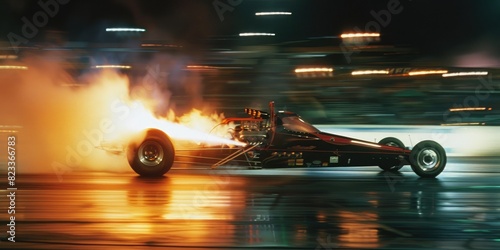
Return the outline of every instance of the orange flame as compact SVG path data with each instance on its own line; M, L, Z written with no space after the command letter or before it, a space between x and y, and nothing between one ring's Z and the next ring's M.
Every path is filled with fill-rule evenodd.
M222 120L223 119L217 120L217 116L210 116L202 115L200 111L195 109L188 114L178 118L178 122L173 122L166 119L168 118L161 118L155 117L151 111L147 109L141 101L133 101L130 107L130 115L128 120L123 124L127 130L133 133L139 133L147 129L158 129L166 133L170 138L178 140L186 140L200 143L213 144L222 144L240 146L244 146L247 144L225 138L221 136L221 130L218 130L218 133L209 133L213 128L219 125Z
M158 129L164 132L173 140L181 140L210 145L218 145L245 146L246 144L241 142L232 140L228 138L228 133L229 125L220 125L225 116L214 114L210 115L202 114L201 110L193 109L191 112L180 117L176 117L172 109L162 116L155 115L153 107L162 101L154 100L160 98L155 89L148 85L147 91L135 91L140 94L131 96L125 93L123 86L128 85L128 81L114 72L105 72L98 76L97 82L101 82L101 86L100 98L106 98L110 99L118 97L118 99L111 103L111 119L116 127L111 133L106 134L106 141L124 141L142 134L141 132L151 129ZM144 93L155 93L153 97L144 96Z

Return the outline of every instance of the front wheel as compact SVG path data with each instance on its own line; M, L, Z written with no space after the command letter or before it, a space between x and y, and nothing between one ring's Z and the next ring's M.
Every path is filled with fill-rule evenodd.
M169 171L173 164L175 152L173 145L168 136L160 130L149 130L147 133L145 138L142 142L138 143L133 142L128 145L127 155L128 161L132 169L141 176L154 177L158 177L162 176Z
M400 140L394 137L386 137L379 141L378 144L386 145L395 147L402 148L404 149L405 147L404 143ZM398 171L405 165L401 162L397 164L388 163L384 163L378 166L383 170L386 171Z
M409 158L412 169L415 173L421 177L426 178L433 178L439 175L444 169L447 161L447 157L444 149L441 145L434 141L427 140L418 143L412 150Z

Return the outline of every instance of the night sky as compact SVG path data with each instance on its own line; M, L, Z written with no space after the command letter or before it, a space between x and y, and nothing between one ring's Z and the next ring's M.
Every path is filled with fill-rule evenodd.
M322 0L154 0L141 1L133 0L65 0L67 4L60 4L57 12L40 31L55 30L62 31L67 40L76 41L95 41L104 35L104 28L114 26L134 26L148 29L146 38L153 40L171 40L194 44L201 46L209 39L224 37L233 37L241 32L275 32L279 41L290 41L303 39L309 37L336 36L343 32L357 29L366 30L366 25L377 20L372 13L387 13L389 3L398 6L399 13L390 15L390 20L383 16L387 22L380 30L384 43L409 45L418 49L435 53L445 53L449 50L469 50L474 47L486 46L491 48L492 53L498 53L500 34L500 1L487 0L483 1L463 0L445 1L423 0L348 0L344 1ZM35 0L0 0L0 40L8 40L7 34L11 32L22 35L23 17L30 19L42 9ZM257 11L291 11L294 15L281 17L262 17L258 18L253 14ZM45 2L54 2L57 0L41 0ZM37 35L32 41L41 38ZM218 12L214 4L220 7Z

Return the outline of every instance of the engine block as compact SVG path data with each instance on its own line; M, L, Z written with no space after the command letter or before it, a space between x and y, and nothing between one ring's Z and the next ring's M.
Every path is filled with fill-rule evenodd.
M267 141L268 135L269 125L267 124L267 120L261 120L259 121L241 121L240 125L237 125L234 130L234 137L236 140L250 144L250 145L263 144Z

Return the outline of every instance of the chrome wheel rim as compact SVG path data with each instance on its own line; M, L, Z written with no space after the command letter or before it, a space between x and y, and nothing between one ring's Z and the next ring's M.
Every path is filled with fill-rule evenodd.
M138 152L139 159L141 163L147 166L156 166L161 163L164 157L164 151L162 147L158 142L152 141L149 141L145 142L139 147Z
M439 154L432 148L425 148L419 152L417 156L417 161L419 168L423 170L424 171L431 171L435 169L439 166L440 160Z

